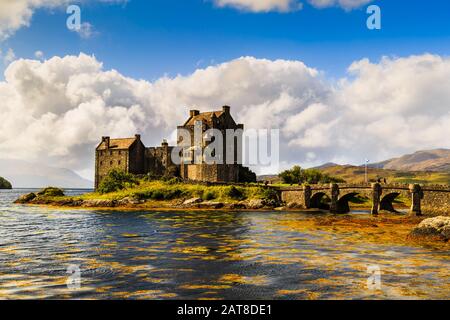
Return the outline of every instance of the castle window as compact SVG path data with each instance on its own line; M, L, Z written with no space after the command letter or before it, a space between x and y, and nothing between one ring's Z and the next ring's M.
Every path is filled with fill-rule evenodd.
M119 165L121 165L121 161L119 159L118 164Z
M103 165L103 161L100 161L100 165Z
M113 161L110 161L110 165L113 165Z
M113 151L110 151L110 155L112 156L113 155Z

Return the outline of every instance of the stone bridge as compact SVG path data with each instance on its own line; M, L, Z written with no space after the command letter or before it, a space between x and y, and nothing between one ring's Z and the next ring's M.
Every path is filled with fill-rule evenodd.
M376 215L381 210L396 212L394 205L394 200L400 196L410 199L411 207L410 214L415 215L421 215L423 211L441 213L448 213L450 210L450 186L422 186L417 184L411 185L394 184L384 185L377 183L372 184L342 184L318 185L291 187L276 187L281 196L282 201L288 204L293 203L306 209L315 208L328 210L332 213L347 213L351 211L349 203L351 199L358 195L366 197L372 200L372 214ZM323 201L327 196L329 199L329 205Z

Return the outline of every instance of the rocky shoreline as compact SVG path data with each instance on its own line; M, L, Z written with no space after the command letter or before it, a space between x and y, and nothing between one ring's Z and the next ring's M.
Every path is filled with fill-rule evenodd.
M128 197L119 200L101 199L82 199L74 197L55 197L41 196L38 194L30 193L22 196L14 202L15 204L44 205L58 207L87 208L112 208L135 209L150 209L154 208L163 209L195 209L218 210L222 209L231 210L271 210L294 209L296 208L292 203L290 207L281 207L272 201L268 201L261 199L253 199L230 203L214 201L205 201L201 198L181 199L170 201L154 201L138 200Z

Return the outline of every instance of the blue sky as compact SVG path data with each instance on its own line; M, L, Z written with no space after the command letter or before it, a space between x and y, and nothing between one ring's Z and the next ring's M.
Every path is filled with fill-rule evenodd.
M83 39L65 28L66 15L63 9L40 9L36 11L29 27L22 28L2 45L3 48L12 48L17 56L32 58L35 51L42 50L47 58L56 55L61 56L83 52L94 55L104 63L106 69L113 68L128 76L152 80L165 75L187 74L198 68L244 56L273 59L291 59L304 61L308 65L325 71L329 77L341 77L351 62L366 57L376 61L383 55L404 56L429 52L446 55L450 52L450 2L439 0L424 1L388 0L374 1L382 10L382 30L371 31L366 28L366 6L349 11L337 7L318 9L306 4L302 10L286 13L273 12L265 13L244 12L233 8L219 8L208 0L132 0L125 4L111 5L100 3L85 3L80 5L82 10L82 22L90 22L94 27L96 34L88 39Z

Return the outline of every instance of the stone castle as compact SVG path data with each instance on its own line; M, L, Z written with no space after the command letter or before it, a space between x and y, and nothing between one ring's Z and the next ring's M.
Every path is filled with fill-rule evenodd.
M182 162L176 165L172 158L172 152L175 147L169 146L165 139L159 147L146 147L141 140L141 136L136 134L134 138L112 139L108 137L103 137L101 143L96 147L95 162L95 185L97 189L103 178L112 170L117 169L137 175L148 175L154 177L178 177L185 181L228 183L247 182L256 181L256 175L247 168L242 166L240 144L235 142L243 136L234 136L235 141L231 144L226 141L226 130L243 130L244 126L235 122L230 112L230 107L224 106L221 110L201 113L197 110L191 110L189 117L183 125L177 127L179 133L182 130L189 133L191 137L190 142L183 141L182 135L178 135L177 145L186 151L182 152ZM223 160L218 163L213 163L202 161L194 161L194 155L196 148L194 135L195 127L200 124L202 135L209 129L219 130L224 137L223 146ZM207 148L208 143L202 140L201 149ZM232 161L225 161L225 159L232 159ZM235 146L230 149L230 145Z

